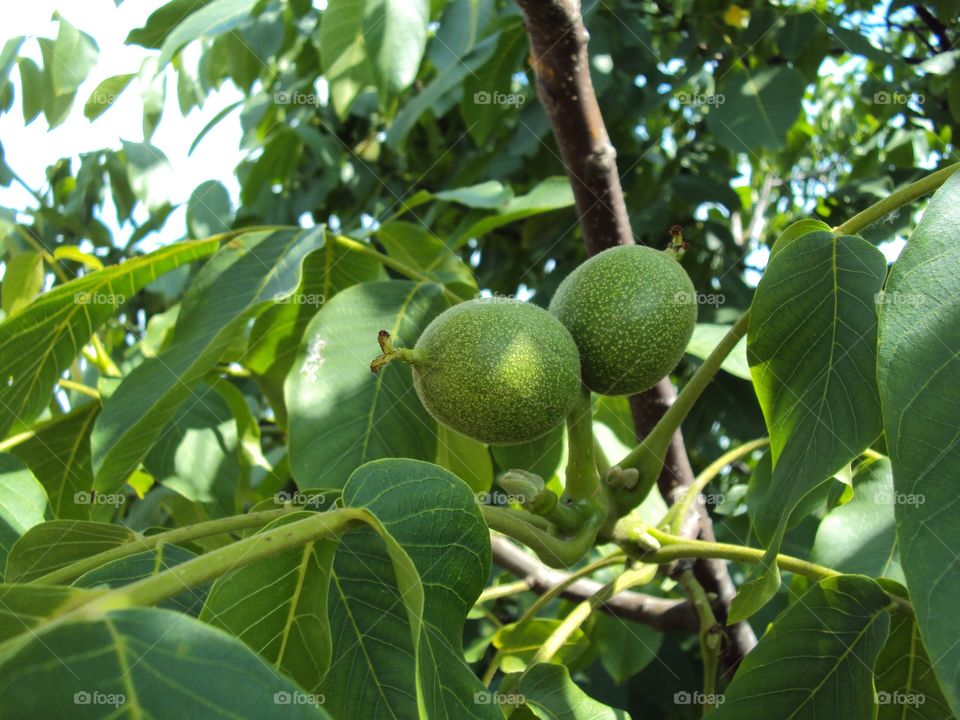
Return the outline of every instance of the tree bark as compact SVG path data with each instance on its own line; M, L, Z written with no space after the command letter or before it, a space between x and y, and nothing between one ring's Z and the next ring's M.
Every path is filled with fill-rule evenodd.
M616 153L607 133L592 83L587 43L589 37L582 20L579 0L517 0L522 10L531 48L531 62L536 75L538 95L549 117L574 194L576 207L587 251L590 256L616 245L635 244L616 164ZM638 439L642 439L674 400L675 394L668 377L653 388L630 399ZM679 430L672 441L658 485L666 500L672 503L679 489L691 485L694 477ZM695 574L705 589L719 596L718 620L725 621L729 604L736 591L723 561L702 560L695 564ZM732 669L756 643L756 637L748 624L740 623L729 628L724 663ZM711 519L702 505L697 520L689 529L690 535L714 540Z

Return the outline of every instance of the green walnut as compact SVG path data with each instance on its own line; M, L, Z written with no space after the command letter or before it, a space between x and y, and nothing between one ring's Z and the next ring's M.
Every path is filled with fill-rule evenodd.
M374 373L390 361L398 359L412 364L414 385L422 403L435 419L463 434L486 443L501 445L517 444L538 438L562 422L574 403L581 387L579 351L566 328L546 311L534 305L514 300L493 298L472 300L452 307L434 319L423 332L412 350L394 348L386 331L379 334L383 355L370 364Z
M653 386L676 366L683 354L696 324L697 310L695 290L689 278L671 251L661 251L641 246L619 246L599 253L579 266L559 285L549 309L571 333L580 353L584 384L594 392L605 395L626 395L641 392Z

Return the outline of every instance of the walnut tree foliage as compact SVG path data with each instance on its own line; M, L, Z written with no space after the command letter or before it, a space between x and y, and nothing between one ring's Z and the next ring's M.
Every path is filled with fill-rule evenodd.
M171 0L126 36L145 58L140 72L83 85L98 62L96 31L66 2L55 38L12 37L0 50L0 110L57 130L76 106L94 124L122 93L141 93L142 111L114 146L56 161L26 207L0 207L0 717L637 718L950 718L960 712L959 523L955 512L960 471L960 175L950 176L960 119L960 3L742 3L607 0L584 4L592 83L613 146L635 242L665 249L679 226L700 315L686 354L674 373L685 448L703 491L669 508L653 485L664 458L639 443L626 397L593 397L588 415L523 445L487 446L439 424L416 398L410 369L398 363L371 374L380 330L409 347L442 311L476 296L518 296L546 308L561 280L586 259L583 232L554 131L537 90L537 72L520 6L499 0ZM225 85L241 92L193 141L196 147L228 125L242 129L237 198L217 176L193 189L182 217L150 180L170 162L152 142L168 95L186 115ZM725 559L738 594L731 604L704 594L686 564L697 557ZM518 500L505 470L532 472L546 483L529 487L584 512L536 511ZM705 503L718 543L682 538L684 513ZM519 541L527 578L491 547L490 527ZM760 642L738 658L723 623L746 622ZM578 460L593 455L591 500L571 492ZM557 565L590 577L561 597ZM617 485L624 469L647 473L644 493ZM4 158L0 137L0 187L25 184ZM159 230L180 238L147 252ZM626 612L642 600L658 611Z

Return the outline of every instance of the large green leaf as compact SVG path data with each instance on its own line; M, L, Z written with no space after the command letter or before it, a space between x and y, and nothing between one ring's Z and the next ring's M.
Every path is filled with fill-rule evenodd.
M59 286L39 298L18 314L0 323L0 376L5 380L0 386L0 434L5 434L15 423L28 424L46 407L57 379L73 360L97 328L144 286L170 270L210 254L218 247L216 239L178 243L83 276Z
M957 501L960 472L960 438L958 434L957 409L960 404L960 296L957 291L960 257L957 230L960 225L960 176L954 174L933 197L899 260L894 264L886 285L880 313L878 376L886 437L898 500L894 507L903 566L924 644L934 661L934 669L954 714L960 714L960 622L952 599L960 593L957 549L960 545L960 520L953 510Z
M92 499L93 478L90 448L90 434L100 406L98 402L90 402L76 408L68 414L37 426L33 435L23 442L11 448L11 453L23 460L46 490L54 517L64 519L88 519L90 512L89 504Z
M111 713L133 717L203 717L262 718L282 716L286 718L329 718L315 699L267 665L237 639L188 616L164 609L129 608L107 612L101 618L50 625L36 634L0 647L0 702L27 717L61 717L66 707L74 717L104 717Z
M781 148L785 143L787 132L800 114L805 85L801 72L786 65L781 65L752 73L746 68L729 75L715 96L718 100L707 115L707 126L720 143L735 152L744 152L763 147L773 149Z
M490 489L493 479L493 467L489 449L485 444L461 434L439 423L437 429L437 454L436 463L452 472L467 483L476 493L483 493Z
M566 667L562 665L541 663L531 667L521 675L508 677L505 681L520 681L517 685L500 697L493 693L487 692L482 695L486 702L497 700L509 704L522 701L535 717L545 720L629 720L629 715L624 711L604 705L588 696L573 682Z
M127 375L105 405L95 424L92 438L95 485L100 491L118 488L147 454L183 402L203 402L193 389L242 334L251 317L273 302L287 297L299 285L303 258L322 244L322 232L282 230L251 233L231 240L197 274L185 295L171 342L158 356L148 359Z
M271 665L293 677L303 688L312 689L318 685L331 660L330 628L327 617L327 600L331 565L337 542L320 539L241 568L223 576L215 582L201 613L201 619L229 631L269 661ZM306 517L309 513L294 513L265 526L266 530Z
M137 534L128 528L117 525L78 520L54 520L33 526L14 544L8 555L4 578L6 582L29 582L57 569L76 561L133 541L137 538Z
M8 553L15 542L29 529L47 519L49 512L46 492L24 463L14 456L0 452L0 572L4 569Z
M489 575L491 559L488 533L471 490L460 480L440 467L415 460L391 459L368 463L351 476L342 493L345 506L366 508L381 521L385 530L409 553L423 586L423 627L415 645L404 604L410 601L399 588L387 548L374 530L355 531L344 536L335 555L329 609L335 660L320 687L327 699L327 706L336 717L457 718L501 718L497 707L475 703L475 694L485 690L463 659L462 640L464 622Z
M212 38L237 27L245 21L257 4L257 0L216 0L201 7L184 18L164 36L158 66L161 70L184 45L202 38ZM195 2L194 7L202 4Z
M258 382L269 400L280 423L286 425L286 410L283 400L283 384L294 362L305 329L313 316L337 293L355 284L387 278L379 261L371 256L351 249L349 245L336 242L327 234L321 251L313 252L304 262L301 284L293 295L269 308L257 317L250 334L249 345L243 362L257 377Z
M45 72L49 74L52 93L59 97L72 95L86 78L96 63L99 53L98 47L93 38L74 27L56 13L54 18L59 20L58 36L52 45L52 53L44 53Z
M876 701L879 709L878 720L947 720L953 716L939 686L930 660L921 640L919 631L914 619L904 614L897 614L892 618L889 637L877 660L875 671Z
M24 633L41 623L89 601L102 594L105 590L91 590L65 586L33 584L0 584L0 643Z
M896 499L890 462L886 458L867 462L858 467L853 478L854 496L850 501L831 510L820 523L810 557L812 561L843 572L878 577L882 576L902 582L903 576L896 544L894 505Z
M425 48L430 9L428 0L362 0L363 8L362 32L368 58L378 85L388 93L397 93L411 85L416 77Z
M377 231L376 236L387 252L389 256L422 273L431 280L447 286L462 299L471 299L477 295L477 285L470 268L438 238L422 225L403 221L391 221L382 225Z
M478 238L504 225L539 214L571 206L574 202L572 190L566 177L558 176L544 179L525 195L511 198L497 209L497 213L479 220L456 238L455 246L463 245L472 238Z
M236 418L226 400L208 385L202 383L193 388L194 395L179 407L143 461L145 467L157 482L176 491L193 502L202 504L210 517L234 514L235 506L235 494L241 478Z
M44 273L43 258L41 254L33 251L15 253L6 259L3 281L0 285L0 305L7 316L11 316L30 304L42 289L44 282Z
M868 371L876 362L876 299L886 274L886 262L881 252L861 238L816 230L781 241L759 284L751 308L747 353L754 384L771 440L773 472L767 497L755 518L755 531L769 549L756 578L744 585L731 613L734 619L743 619L763 605L779 587L779 574L773 560L791 514L804 498L852 460L880 435L879 401L874 375Z
M412 347L428 323L447 307L441 287L432 283L390 281L359 284L339 293L315 315L304 333L298 357L285 383L285 397L289 416L291 469L301 487L341 488L353 470L368 460L386 457L410 457L432 461L436 456L436 424L420 403L414 391L410 366L396 362L375 375L370 372L369 362L378 355L377 334L385 328L400 346Z
M829 717L850 720L872 720L874 716L873 668L886 640L890 622L888 612L889 598L874 581L862 576L838 576L821 580L779 615L757 646L747 655L725 693L724 701L710 716L712 720L739 720L743 718L789 718L800 720Z

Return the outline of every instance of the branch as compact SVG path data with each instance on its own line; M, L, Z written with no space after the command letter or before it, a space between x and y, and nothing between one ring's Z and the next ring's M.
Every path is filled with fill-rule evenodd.
M630 591L616 594L598 608L602 611L621 618L643 623L661 631L696 631L699 626L697 613L688 601L668 599ZM566 581L571 573L551 569L503 536L491 535L494 563L525 581L532 592L543 594ZM603 584L589 579L580 579L569 585L560 595L564 598L577 601L587 600L601 590Z
M592 84L587 46L588 35L583 24L578 0L517 0L524 13L526 30L531 44L531 60L537 79L538 95L549 117L573 191L580 223L588 252L592 255L617 244L633 244L633 238L616 164L616 153L607 133Z
M592 84L587 46L588 36L580 14L579 0L517 0L524 13L526 31L530 40L532 64L537 78L538 94L550 120L572 188L587 251L591 256L612 246L634 242L616 164L616 153L608 136ZM653 388L630 399L638 436L642 440L676 398L668 377ZM658 484L668 500L673 487L691 485L695 479L679 430L670 443ZM736 591L723 562L706 560L696 562L695 573L708 592L715 592L725 605L717 611L721 622L726 620L726 610ZM730 627L729 667L734 666L757 642L752 630L745 622ZM700 507L700 537L713 540L712 524L706 510Z

